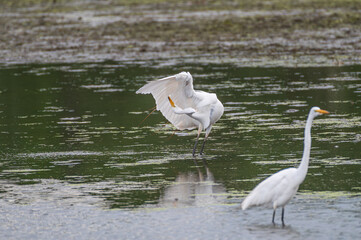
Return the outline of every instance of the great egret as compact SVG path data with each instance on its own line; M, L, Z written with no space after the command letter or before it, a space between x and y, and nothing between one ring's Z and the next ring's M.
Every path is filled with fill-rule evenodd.
M310 111L307 120L304 135L304 150L301 162L298 168L288 168L280 171L272 175L257 185L245 199L241 205L242 209L244 210L252 206L265 205L272 206L274 210L273 213L272 223L275 224L274 220L277 207L282 207L282 224L284 227L284 207L292 198L296 193L300 185L304 180L306 176L308 168L311 144L311 126L314 118L320 115L329 113L328 111L322 110L318 107L313 107Z
M172 123L177 129L181 130L198 128L198 135L193 150L193 155L194 157L199 137L202 131L205 130L205 137L200 152L201 156L202 155L205 143L211 130L213 124L218 121L223 114L224 108L222 104L214 93L209 93L193 89L193 78L189 72L181 72L181 73L158 80L152 81L140 88L136 93L147 94L152 94L156 102L157 111L160 110L164 117Z

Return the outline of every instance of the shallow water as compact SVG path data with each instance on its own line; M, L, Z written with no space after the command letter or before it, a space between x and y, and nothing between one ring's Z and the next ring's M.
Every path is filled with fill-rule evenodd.
M340 239L360 237L361 229L361 66L309 68L248 68L227 64L201 65L175 64L165 62L114 62L79 64L31 65L1 66L0 71L0 123L1 139L0 184L1 238L60 239L102 239L106 238L139 239L257 239L261 238L278 239ZM195 88L216 93L225 106L224 116L214 127L205 148L205 156L194 159L191 153L197 131L181 132L174 129L159 112L155 112L142 122L155 105L151 95L136 95L135 91L147 81L184 71L193 73ZM297 166L302 155L304 125L309 109L315 105L330 111L330 115L316 118L312 130L312 148L309 172L297 195L286 208L286 228L271 225L272 209L258 208L242 211L239 206L246 194L261 180L280 169ZM279 211L276 220L280 224Z

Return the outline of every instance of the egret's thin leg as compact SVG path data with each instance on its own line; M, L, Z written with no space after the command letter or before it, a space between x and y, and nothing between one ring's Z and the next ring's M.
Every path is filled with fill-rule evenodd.
M205 138L202 145L200 152L200 155L204 154L203 153L204 148L206 140L206 138Z
M204 140L200 151L200 155L204 154L203 153L204 148L206 140L207 140L212 127L213 126L209 126L206 130L206 132Z
M282 209L282 214L281 219L282 221L282 225L285 226L284 219L284 206Z
M198 129L198 133L196 141L193 149L193 154L192 152L193 157L195 157L195 153L199 138L200 135L202 130L202 125L200 124Z
M203 153L204 148L206 140L207 140L208 136L207 135L204 139L200 152L200 155L204 154Z
M195 157L195 153L198 142L198 137L200 136L198 136L195 143L193 150L193 154L192 152L193 157Z
M273 214L272 222L274 226L275 224L274 219L275 217L276 209L274 209Z
M204 145L206 144L207 138L205 137L203 141L202 148L201 146L201 151L199 153L201 156L203 153Z

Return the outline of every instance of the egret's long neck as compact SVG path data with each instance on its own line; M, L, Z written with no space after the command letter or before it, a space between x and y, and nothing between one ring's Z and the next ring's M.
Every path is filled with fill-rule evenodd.
M304 148L302 160L298 169L299 174L298 175L301 179L300 178L301 183L304 179L307 173L309 162L310 153L311 145L311 128L314 117L310 114L308 117L306 124L304 135Z

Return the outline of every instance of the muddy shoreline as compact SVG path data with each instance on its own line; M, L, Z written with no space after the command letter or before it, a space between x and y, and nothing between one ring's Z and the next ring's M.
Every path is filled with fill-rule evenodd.
M16 6L2 1L0 16L0 64L33 63L56 63L118 61L142 61L146 60L184 62L230 62L244 66L334 66L359 64L361 59L361 3L357 1L297 1L293 5L287 4L282 0L275 0L263 5L261 1L226 1L223 5L216 1L189 1L185 3L158 1L139 1L135 4L127 1L32 1L21 0Z

